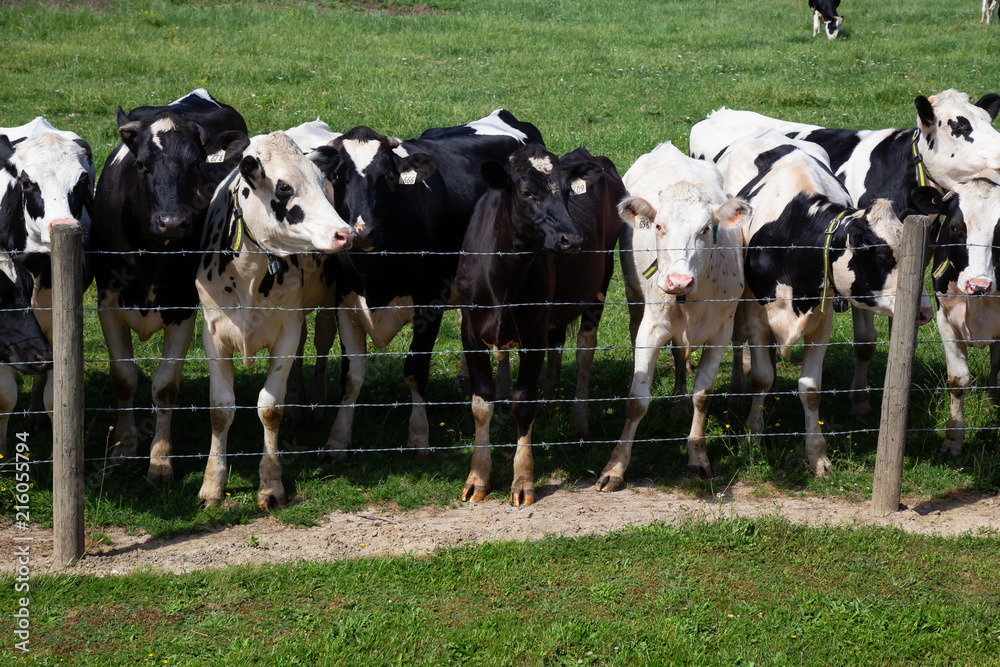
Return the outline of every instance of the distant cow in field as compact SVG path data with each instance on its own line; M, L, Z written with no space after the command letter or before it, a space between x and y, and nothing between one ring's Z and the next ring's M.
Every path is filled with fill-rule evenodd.
M1000 133L991 125L1000 107L1000 94L986 94L973 105L967 95L954 90L946 90L935 96L914 98L918 126L901 129L862 130L835 129L774 119L749 111L719 109L692 127L690 141L692 156L718 161L733 142L768 129L775 129L791 137L816 144L827 152L831 169L845 186L856 207L867 208L877 197L891 200L897 217L918 207L911 194L922 186L933 185L945 190L974 177L983 169L1000 169ZM866 368L876 349L877 334L872 311L852 309L856 362L851 394L851 415L871 414Z
M506 162L486 161L481 169L491 187L477 204L462 247L456 282L462 313L462 343L469 369L475 430L475 445L470 472L460 498L479 502L489 493L492 468L489 431L493 411L494 385L489 355L518 347L520 364L511 407L518 435L510 500L516 505L531 505L535 498L531 437L532 424L538 409L538 385L546 349L553 345L552 331L559 332L582 314L581 345L591 348L577 360L589 366L603 303L613 268L613 252L621 223L615 208L626 191L611 161L579 149L560 158L533 143L515 151ZM590 369L580 369L582 383L586 384Z
M133 358L132 330L144 341L162 328L164 335L161 360L151 383L157 414L148 475L154 479L168 479L172 476L170 422L178 394L182 367L193 333L198 296L195 285L205 213L216 187L237 165L249 141L245 122L236 110L215 100L201 88L165 106L136 108L127 114L119 107L116 119L122 143L109 155L97 186L91 241L93 268L98 289L99 318L110 356L110 371L119 407L112 457L135 457L138 439L132 404L139 374Z
M843 18L836 13L840 4L840 0L809 0L808 5L813 11L813 37L817 36L821 29L825 32L826 37L831 40L837 37L843 22Z
M744 289L742 243L738 227L749 219L751 208L746 202L724 196L722 175L712 163L689 158L668 142L639 158L623 177L629 195L617 207L623 220L619 254L629 306L635 357L624 430L596 485L597 490L613 491L622 485L637 428L648 409L657 359L661 348L671 340L682 353L677 363L684 364L694 350L704 345L693 391L694 416L687 442L689 471L696 476L712 477L705 446L705 423L719 364L730 341L736 307Z
M920 208L929 215L942 216L937 238L931 240L934 250L932 277L938 305L937 323L945 353L951 407L941 454L961 455L965 433L964 400L971 379L967 357L968 347L982 348L1000 338L1000 291L997 286L1000 275L1000 174L988 169L974 179L958 184L944 197L932 189L927 189ZM1000 362L996 344L991 344L990 392L996 400L1000 393L996 385Z
M266 382L258 397L258 415L264 427L264 455L260 463L259 507L266 510L273 504L284 506L286 500L278 457L278 430L283 414L287 382L307 312L317 306L331 284L323 263L333 259L321 253L335 253L350 247L354 233L336 211L322 172L285 132L254 137L236 169L219 185L208 211L203 240L206 253L197 273L197 287L204 309L203 341L209 368L211 398L212 446L199 498L205 505L217 505L223 500L228 471L226 455L228 432L235 415L233 353L249 364L259 351L266 348L270 355Z
M831 467L819 418L823 361L833 326L833 297L847 298L852 305L891 317L894 308L899 245L902 237L902 225L888 200L877 199L865 209L854 209L849 195L828 166L797 146L798 142L776 132L736 143L730 149L725 188L749 200L754 209L752 220L742 231L746 247L744 270L746 287L736 320L734 345L748 339L751 345L753 398L748 423L754 445L763 431L763 403L774 379L774 368L768 352L773 336L781 355L787 358L793 345L802 338L805 344L798 390L805 414L806 441L805 452L809 469L821 476ZM931 305L924 295L920 312L921 324L931 319ZM734 376L740 371L734 361Z
M998 0L982 0L981 21L981 25L989 25L996 11L998 3Z

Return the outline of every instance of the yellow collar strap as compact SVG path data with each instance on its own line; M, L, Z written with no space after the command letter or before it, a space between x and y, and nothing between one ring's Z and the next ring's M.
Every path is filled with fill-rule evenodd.
M914 131L911 143L911 149L912 155L915 165L916 179L919 186L926 186L933 182L923 162L922 156L919 153L917 146L920 132L919 127Z
M826 287L829 283L829 264L828 257L832 236L839 227L841 222L846 214L848 210L843 210L832 220L825 233L825 238L823 254L824 272L823 294L821 297L821 313L825 313L826 291Z
M276 256L265 248L253 235L249 228L246 224L244 219L242 209L239 204L239 186L242 180L238 175L232 190L234 211L236 223L236 230L235 239L231 247L231 251L238 252L241 250L244 243L244 237L252 242L261 249L265 251L268 262L268 272L273 275L279 270L280 264Z

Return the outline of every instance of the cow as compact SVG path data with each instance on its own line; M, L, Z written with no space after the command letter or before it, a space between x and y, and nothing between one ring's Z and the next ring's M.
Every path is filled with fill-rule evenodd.
M1000 174L989 169L977 177L956 185L944 198L937 191L926 189L920 205L922 211L941 218L937 236L932 242L934 249L932 279L938 307L936 319L945 353L950 395L950 414L946 424L946 435L940 449L942 455L961 455L965 432L964 401L970 379L967 355L969 346L981 348L1000 338L1000 295L997 284L1000 273ZM990 392L996 401L998 394L997 381L1000 359L995 342L991 346Z
M12 128L0 128L0 249L17 254L19 263L29 269L35 279L31 299L39 323L50 341L52 333L51 304L51 228L57 224L73 224L82 226L85 246L91 220L96 172L89 144L75 133L58 129L41 116L26 124ZM43 411L52 414L52 377L47 376L34 382L32 387L30 423L37 425L44 419Z
M122 141L109 155L97 185L91 234L92 267L98 289L99 319L110 355L110 372L118 404L116 443L110 453L112 458L130 459L136 456L138 439L132 404L138 381L138 368L133 360L132 331L143 341L162 329L164 333L162 356L151 384L157 419L147 475L153 480L168 480L172 477L170 427L172 410L176 403L182 367L193 333L198 296L195 285L205 213L218 184L233 171L249 142L245 120L234 108L220 103L201 88L167 105L138 107L127 114L119 107L116 121Z
M831 40L837 37L841 28L843 21L843 17L839 16L837 12L840 4L840 0L809 0L808 5L813 11L813 37L817 36L822 28L825 33L826 37Z
M209 208L202 242L206 252L198 270L196 282L204 313L203 340L209 367L212 429L211 450L199 499L207 506L218 505L223 499L227 477L226 450L228 431L235 414L233 355L235 351L248 365L259 351L267 347L270 355L267 378L258 398L258 415L264 427L264 454L259 467L258 505L265 511L273 504L284 506L286 502L277 452L277 431L282 418L287 381L307 312L316 307L330 286L330 272L323 269L329 255L351 247L353 231L336 211L321 170L284 131L269 134L252 138L238 166L218 187Z
M0 251L0 460L6 462L7 448L7 429L9 418L15 407L18 390L15 370L33 374L47 372L52 366L52 346L32 311L31 297L35 282L30 272L19 264L8 252Z
M822 477L831 467L819 418L823 360L833 327L833 296L847 299L853 306L891 317L894 310L899 246L903 229L890 201L876 198L866 209L855 208L846 189L827 165L799 147L799 143L775 131L754 139L738 141L731 147L725 179L726 189L749 201L755 210L749 224L741 229L746 249L744 268L746 286L734 329L734 346L748 339L751 347L751 374L753 397L748 421L751 443L756 444L763 430L763 401L775 378L769 352L772 336L782 357L788 358L792 347L800 338L805 344L798 390L805 414L805 455L810 470ZM930 302L923 295L920 312L921 325L931 319Z
M478 503L490 492L491 458L489 432L493 410L494 386L489 355L518 347L520 363L513 395L512 412L518 434L510 499L514 505L531 505L535 499L530 433L537 410L538 384L546 350L553 344L552 331L560 331L583 314L580 348L590 348L577 359L583 366L592 360L596 331L613 268L613 253L621 223L615 209L626 191L611 161L580 149L558 158L539 144L529 144L513 152L506 162L487 160L481 170L490 187L477 204L464 240L455 281L462 313L461 334L469 370L476 441L470 471L460 498ZM590 369L580 369L580 381L585 388ZM573 257L555 257L556 253Z
M996 11L998 3L998 0L982 0L981 21L981 25L989 25Z
M692 396L694 415L687 445L689 471L696 476L711 477L712 473L705 446L705 423L719 364L730 341L738 300L744 292L742 242L738 227L750 218L751 208L746 202L724 196L722 175L712 163L689 158L667 141L639 158L625 174L624 181L629 195L617 206L622 220L619 254L630 311L630 328L635 349L634 364L623 432L595 487L599 491L614 491L622 485L638 425L648 410L656 363L660 349L671 339L682 353L678 364L684 364L693 350L704 345Z
M933 185L945 191L973 177L983 169L1000 169L1000 134L990 125L1000 109L1000 94L985 94L973 105L967 95L954 90L946 90L935 96L915 98L918 126L901 129L863 130L835 129L774 119L749 111L719 109L692 127L690 138L691 154L696 157L715 160L724 155L727 147L737 139L751 136L765 129L775 129L793 138L817 144L827 152L833 171L846 188L856 206L866 208L877 198L890 199L899 218L919 207L911 196L919 187ZM864 416L871 414L867 376L868 364L876 349L877 332L871 311L854 309L852 313L855 347L855 370L851 392L851 415Z
M401 141L360 125L337 137L331 146L318 148L314 155L333 187L339 212L355 230L354 251L338 255L339 267L336 280L337 323L341 337L343 397L321 461L340 460L351 443L354 410L364 378L367 337L377 349L385 348L407 323L413 322L413 337L404 365L405 378L411 392L412 404L407 446L420 456L429 452L429 428L424 398L430 371L430 359L445 307L454 302L453 286L462 240L478 198L488 189L479 167L487 159L503 160L518 147L530 143L544 143L535 125L519 121L507 110L497 110L485 117L462 126L429 129L416 139ZM333 342L332 329L319 327L325 320L317 319L316 346L320 358Z

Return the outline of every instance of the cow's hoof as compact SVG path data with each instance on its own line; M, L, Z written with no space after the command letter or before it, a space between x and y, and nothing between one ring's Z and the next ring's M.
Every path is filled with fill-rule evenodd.
M534 488L523 486L520 488L512 487L511 492L511 503L515 506L525 506L532 505L535 500Z
M222 495L216 496L217 495L203 492L200 492L198 498L199 502L205 509L217 507L222 504Z
M597 481L595 485L595 490L603 492L612 492L617 490L622 486L624 479L620 476L609 473L605 473Z
M943 443L940 449L940 454L943 456L959 457L962 453L962 444L950 439L946 439Z
M467 484L463 490L460 497L463 502L479 502L486 498L490 491L488 486L477 485L473 484Z
M340 449L328 449L318 454L318 464L321 466L327 466L344 461L347 457L346 452Z
M276 507L285 507L287 504L287 500L283 490L277 489L275 490L260 490L258 494L257 504L261 511L267 512Z
M152 462L147 473L147 478L151 481L164 484L168 484L173 481L173 476L172 467L169 463L156 462Z
M810 464L810 468L817 477L823 477L832 470L832 463L825 455L816 461Z
M694 479L701 479L705 480L712 479L713 475L710 465L707 464L703 465L687 465L689 476Z
M430 448L425 446L417 446L409 445L405 451L405 455L421 459L428 457L430 453Z
M872 416L872 409L870 404L867 400L863 402L853 402L850 413L851 417L866 418Z

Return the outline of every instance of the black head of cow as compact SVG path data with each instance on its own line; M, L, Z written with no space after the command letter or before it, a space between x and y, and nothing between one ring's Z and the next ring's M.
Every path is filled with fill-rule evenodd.
M354 247L367 251L382 246L392 224L392 198L399 194L398 188L416 185L424 181L437 170L432 156L422 153L407 155L397 139L384 136L365 126L358 126L333 140L329 146L319 148L309 155L320 167L333 188L335 205L340 214L354 230Z
M7 253L0 253L0 363L9 364L22 372L35 373L46 371L52 367L52 347L42 330L33 312L30 301L33 287L33 279L28 271L13 261Z
M119 106L118 124L123 143L133 157L139 185L135 194L144 204L149 213L149 229L143 230L143 235L158 241L186 239L194 233L200 217L207 208L216 186L233 168L250 141L245 132L230 129L212 137L199 125L171 112L164 112L153 118L132 121Z
M569 170L562 168L557 157L539 144L528 144L513 152L504 166L493 160L486 160L481 167L482 174L490 187L502 191L505 200L515 249L538 253L579 253L583 238L569 215L568 204L575 183L594 183L601 173L601 167L595 162L586 161L574 164Z

